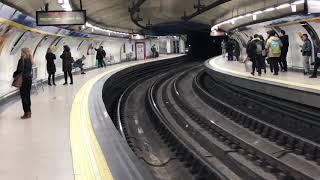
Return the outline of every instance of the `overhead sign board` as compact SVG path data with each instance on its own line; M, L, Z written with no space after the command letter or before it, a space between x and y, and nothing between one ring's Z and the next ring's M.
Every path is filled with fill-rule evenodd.
M307 1L308 5L308 13L320 13L320 1L318 0L309 0Z
M86 22L86 11L84 11L80 10L82 11L37 11L36 14L36 21L38 26L48 26L67 25L84 25Z

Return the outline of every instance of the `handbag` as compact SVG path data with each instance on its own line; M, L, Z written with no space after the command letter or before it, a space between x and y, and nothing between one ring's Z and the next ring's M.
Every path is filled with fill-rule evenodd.
M21 73L17 74L14 78L13 83L12 81L12 86L17 88L21 88L22 87L23 79L23 71ZM23 69L24 71L24 60L22 60L23 62Z
M302 54L304 56L312 56L312 52L310 51L303 51Z
M12 86L17 88L21 88L22 87L23 79L22 73L21 73L17 75L16 75L12 83Z

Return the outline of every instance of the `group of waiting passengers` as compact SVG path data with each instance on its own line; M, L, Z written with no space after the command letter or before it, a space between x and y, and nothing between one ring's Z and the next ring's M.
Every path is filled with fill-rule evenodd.
M32 78L33 76L32 71L32 67L34 63L34 58L33 60L32 52L30 48L21 48L21 56L18 63L16 71L13 74L14 82L17 82L18 77L21 78L21 85L19 85L20 95L21 97L24 114L20 119L26 119L31 118L31 102L30 95L32 83ZM72 69L77 67L81 69L81 74L85 74L83 67L84 63L83 62L86 58L84 55L80 58L75 61L74 60L71 54L70 47L66 45L63 48L63 52L60 57L62 60L62 69L64 73L64 77L65 81L63 85L68 85L68 74L70 78L70 84L74 84L73 83ZM56 86L55 81L55 75L56 69L55 62L56 56L53 52L53 47L49 47L45 57L47 61L48 83L49 86ZM98 67L104 67L106 66L103 60L105 58L106 54L101 45L98 49L94 49L98 52L96 56L98 63ZM52 78L52 84L50 83Z
M258 76L261 76L262 69L266 74L266 65L265 61L266 59L270 67L270 71L275 75L279 75L278 74L280 70L284 72L288 71L287 62L287 55L289 47L289 38L286 34L284 30L281 30L280 36L273 30L267 31L268 37L265 41L262 35L255 34L254 37L251 37L247 44L246 48L247 56L245 62L249 60L252 62L252 69L251 74L254 75L256 70L258 72ZM307 34L303 34L300 36L303 43L301 47L301 54L303 58L304 75L310 74L310 61L312 54L312 45L310 40ZM320 61L318 57L316 57L316 61L311 65L314 65L314 69L313 73L309 78L317 78L317 70L320 64ZM278 68L280 64L280 69ZM228 59L229 61L229 54ZM230 55L233 56L233 54Z

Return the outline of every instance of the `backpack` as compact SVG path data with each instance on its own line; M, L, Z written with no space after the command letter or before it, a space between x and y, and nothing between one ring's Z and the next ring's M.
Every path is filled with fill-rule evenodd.
M256 45L256 54L258 55L262 55L262 52L263 50L261 42L257 42Z
M271 50L272 54L276 55L280 55L281 53L280 43L279 40L272 40L271 43Z

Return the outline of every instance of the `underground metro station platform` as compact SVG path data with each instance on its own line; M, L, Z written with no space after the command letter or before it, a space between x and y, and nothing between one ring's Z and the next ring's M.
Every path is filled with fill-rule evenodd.
M317 74L320 63L320 2L315 0L281 0L275 1L255 0L184 0L160 1L140 0L93 0L65 0L49 1L27 0L5 0L0 3L0 179L11 180L208 180L320 180L320 81ZM280 71L275 76L277 67Z

